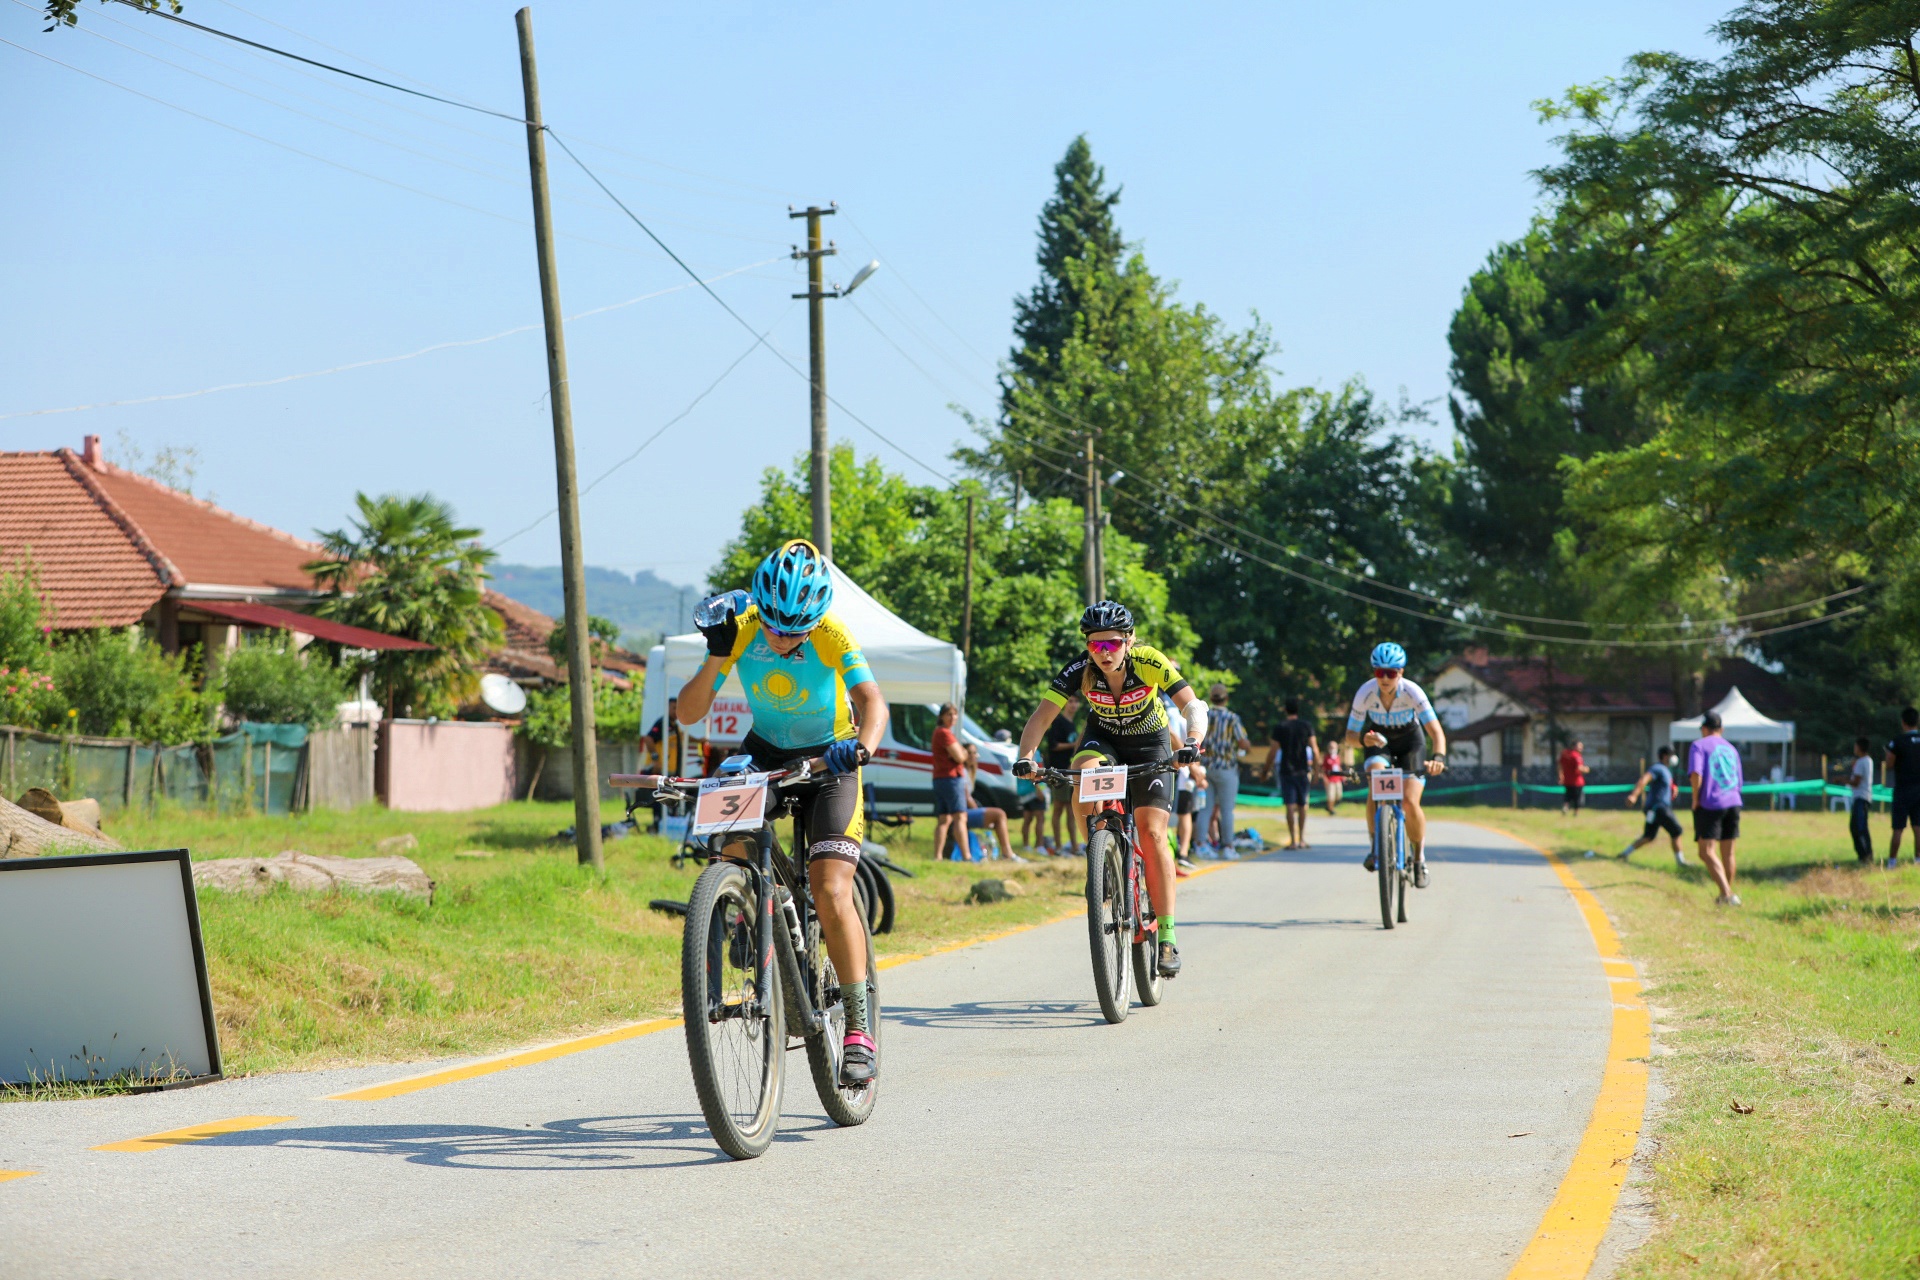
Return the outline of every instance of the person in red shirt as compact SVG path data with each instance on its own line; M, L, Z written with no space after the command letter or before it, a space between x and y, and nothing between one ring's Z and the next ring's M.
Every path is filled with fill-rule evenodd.
M1558 763L1561 783L1564 791L1562 814L1579 812L1583 795L1586 775L1590 772L1582 753L1583 743L1576 740L1560 755Z
M945 704L938 710L937 723L930 740L935 820L934 849L936 859L944 856L948 828L953 828L955 841L963 851L966 847L968 798L965 771L966 755L954 730L958 709L952 704Z

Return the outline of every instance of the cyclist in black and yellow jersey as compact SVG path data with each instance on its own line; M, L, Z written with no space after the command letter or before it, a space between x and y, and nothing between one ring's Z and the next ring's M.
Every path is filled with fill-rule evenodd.
M1045 731L1064 708L1083 703L1089 712L1084 735L1074 751L1073 766L1080 769L1091 763L1145 764L1167 761L1192 762L1207 729L1206 711L1173 662L1158 650L1136 643L1131 611L1114 601L1103 601L1087 608L1080 623L1087 647L1055 676L1021 735L1014 773L1026 776ZM1129 794L1160 940L1159 969L1163 976L1176 976L1181 966L1175 933L1175 872L1166 834L1174 800L1174 781L1171 772L1130 779ZM1174 749L1163 692L1184 720L1184 747ZM1075 805L1082 817L1094 811L1092 804Z

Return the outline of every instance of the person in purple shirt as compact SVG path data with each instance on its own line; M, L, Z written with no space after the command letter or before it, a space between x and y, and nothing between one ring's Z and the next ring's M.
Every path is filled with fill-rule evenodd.
M1735 855L1741 808L1742 767L1739 752L1722 734L1723 721L1717 713L1708 710L1701 718L1701 736L1689 748L1688 771L1692 795L1692 819L1699 856L1720 889L1718 905L1741 906L1740 898L1733 891L1736 864Z

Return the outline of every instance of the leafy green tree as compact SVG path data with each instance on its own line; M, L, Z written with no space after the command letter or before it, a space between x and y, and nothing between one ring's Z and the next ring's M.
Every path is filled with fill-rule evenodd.
M318 536L327 557L306 567L330 593L315 610L320 616L430 644L432 651L381 651L372 663L374 692L392 714L449 717L477 692L477 667L503 642L503 624L483 600L486 567L495 555L478 541L481 530L459 526L449 505L428 495L371 497L356 494L358 517L343 530L322 531Z
M606 742L636 742L642 734L641 713L643 682L637 678L628 690L617 689L606 677L596 675L594 679L594 701L596 736ZM536 745L551 749L571 746L571 707L569 690L564 686L530 691L527 710L520 727L521 734Z
M608 648L618 644L620 639L620 628L617 622L595 615L588 615L589 659L597 664ZM563 667L567 665L569 648L567 625L563 619L547 636L546 645L548 655Z
M49 729L69 728L86 735L128 737L173 744L208 740L213 734L217 694L199 689L197 653L168 654L136 628L77 632L60 638L48 658L48 673L53 678L55 700L46 709L54 713L37 727Z
M46 607L35 566L30 556L23 554L11 568L0 568L0 667L37 669L43 665L49 646L50 629L46 621Z
M225 656L218 669L215 685L227 712L238 719L262 723L301 724L316 731L337 722L339 704L350 697L348 679L316 645L297 651L284 636L251 640Z
M46 0L45 17L48 22L47 31L54 31L59 25L76 26L79 20L80 0ZM167 9L176 14L183 12L184 7L180 0L132 0L138 7L158 11L164 2ZM114 0L102 0L103 4Z

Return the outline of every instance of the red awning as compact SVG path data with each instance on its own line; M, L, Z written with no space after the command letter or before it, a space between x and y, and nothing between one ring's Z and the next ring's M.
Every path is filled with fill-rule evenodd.
M209 601L193 599L180 601L181 608L210 614L250 625L298 632L350 647L377 650L431 650L433 646L411 639L390 635L308 615L266 604L230 601Z

